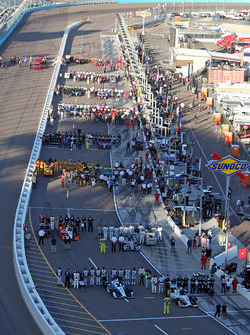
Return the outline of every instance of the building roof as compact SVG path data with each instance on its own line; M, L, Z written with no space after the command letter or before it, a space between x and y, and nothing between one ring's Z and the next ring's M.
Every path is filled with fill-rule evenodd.
M240 62L242 62L242 56L239 54L232 54L217 52L210 52L211 57L214 59L229 61Z

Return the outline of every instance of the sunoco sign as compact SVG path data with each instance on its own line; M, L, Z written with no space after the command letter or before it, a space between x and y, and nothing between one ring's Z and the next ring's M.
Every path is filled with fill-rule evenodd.
M206 165L212 173L213 172L219 172L227 176L230 176L238 172L242 172L247 170L250 164L246 161L241 161L234 158L230 156L228 156L218 161L211 161Z

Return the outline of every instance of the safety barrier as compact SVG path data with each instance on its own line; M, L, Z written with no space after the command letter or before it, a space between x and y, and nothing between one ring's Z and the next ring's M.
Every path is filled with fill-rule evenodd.
M216 263L218 267L219 266L225 263L225 252L223 252L219 254L211 259L210 264L210 270L212 266L215 262ZM234 246L229 249L228 250L227 260L229 261L236 257L238 257L238 245Z
M26 172L16 212L15 217L13 243L13 254L15 271L18 283L26 304L31 314L43 333L50 335L60 334L64 334L64 333L51 316L39 295L36 289L29 270L27 263L24 245L24 235L23 224L26 219L32 188L32 181L31 176L36 167L35 163L40 154L42 143L41 138L46 128L48 110L52 102L54 92L54 88L58 77L61 64L60 60L63 55L67 39L70 31L75 28L81 25L81 21L70 24L65 30L61 44L56 65L55 66L42 114L32 151Z

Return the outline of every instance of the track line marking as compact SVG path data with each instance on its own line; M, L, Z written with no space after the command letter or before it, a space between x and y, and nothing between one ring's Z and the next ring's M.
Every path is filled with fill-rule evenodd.
M123 299L128 303L129 303L129 300L126 298Z
M158 320L175 319L183 319L200 318L208 318L211 316L207 315L199 315L197 316L184 316L168 317L164 317L140 318L122 319L117 319L103 320L99 320L99 322L119 322L136 321L141 321L154 320Z
M88 258L89 260L95 268L96 270L98 268L91 258Z
M154 297L144 297L144 299L154 299Z
M66 197L67 198L69 198L69 190L67 190Z
M83 306L83 305L74 295L69 289L65 287L65 289L73 299L78 306L81 306L83 310L87 312L89 316L91 316L96 323L99 324L100 328L101 328L106 332L104 333L100 333L98 334L111 335L110 331L109 331L88 311L86 307ZM29 207L29 213L28 211L29 220L33 235L36 242L38 248L41 254L48 265L54 277L57 277L56 273L47 259L40 246L38 243L34 230L32 223L31 216L31 207ZM45 299L45 301L47 301L52 302L49 300ZM94 331L90 331L88 332L95 333ZM59 302L59 304L64 304ZM75 307L72 305L71 305L71 306Z
M160 327L155 324L154 325L155 327L164 334L167 335L169 334L167 333L160 328Z

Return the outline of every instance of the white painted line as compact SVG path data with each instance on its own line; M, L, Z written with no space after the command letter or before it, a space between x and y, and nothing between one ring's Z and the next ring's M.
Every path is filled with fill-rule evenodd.
M95 268L96 270L98 268L91 258L88 258L89 260Z
M70 150L71 151L74 149L71 147Z
M210 317L215 321L217 322L228 330L235 335L238 335L238 333L237 333L232 330L218 319L213 317L213 315L209 315L208 312L206 312L203 308L199 306L199 309L204 312L204 313Z
M162 274L151 262L141 251L139 252L145 260L149 263L151 267L155 269L155 270L158 274L162 275Z
M136 321L141 321L154 320L158 320L175 319L180 319L203 318L208 318L211 316L207 315L199 315L197 316L184 316L168 317L164 317L140 318L122 319L118 319L100 320L97 321L101 322L119 322Z
M155 324L154 325L155 327L164 334L167 335L169 334L167 333L160 328L160 327Z
M154 297L144 297L144 299L154 299Z
M74 211L91 211L108 212L115 212L115 210L109 210L93 208L86 208L82 207L84 208L69 208L69 210ZM46 210L47 209L51 209L51 207L39 207L33 206L35 207L29 207L32 209L42 209ZM57 208L53 207L54 210L67 210L67 208Z
M69 190L67 190L66 197L69 198Z
M67 213L70 218L70 212L68 207L67 209Z
M129 300L125 298L124 299L128 304L129 302Z
M73 122L73 130L75 128L75 124Z

